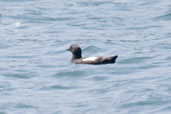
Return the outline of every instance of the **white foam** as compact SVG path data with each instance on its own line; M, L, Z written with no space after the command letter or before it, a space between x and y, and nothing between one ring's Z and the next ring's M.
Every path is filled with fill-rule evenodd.
M93 61L97 59L97 57L88 57L86 58L85 58L81 61Z
M21 25L21 23L20 22L16 22L15 25L16 27L20 27Z

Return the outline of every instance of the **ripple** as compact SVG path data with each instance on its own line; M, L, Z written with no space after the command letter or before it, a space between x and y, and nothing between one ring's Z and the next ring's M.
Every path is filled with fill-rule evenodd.
M8 69L1 67L0 66L0 71L3 71L8 70Z
M33 108L37 108L34 106L26 104L20 103L18 104L17 105L16 103L15 108L23 109L24 107L24 109Z
M171 13L166 13L168 14L165 14L161 16L156 17L155 19L160 20L171 20Z
M11 47L10 45L2 43L0 43L0 49L7 49Z
M163 107L160 111L161 112L171 112L171 106L167 106Z
M13 78L26 79L28 79L35 76L34 74L28 73L5 73L7 74L3 74L3 76Z
M155 106L153 105L157 106L161 106L163 104L169 103L169 101L164 101L157 99L159 100L155 100L151 99L152 100L144 101L139 101L132 103L126 103L120 106L120 108L129 108L136 107L149 106Z
M171 49L171 43L165 43L167 42L163 43L159 43L157 46L158 48L163 49Z
M2 23L2 15L0 13L0 23Z
M85 48L84 47L83 51L89 53L87 54L91 54L98 53L100 51L101 51L103 50L95 46L89 46Z
M124 67L119 67L114 69L116 70L112 71L111 70L111 74L120 75L133 74L137 72L138 71L140 71L136 68L138 67L132 66L126 66ZM132 70L133 69L135 70Z
M84 76L86 73L83 71L66 71L64 72L60 72L55 74L54 76L57 77L64 77L77 78L81 76Z
M3 92L10 91L14 91L15 89L16 88L12 88L8 85L4 86L3 85L1 86L0 84L0 92L2 93Z
M156 68L161 66L155 63L152 64L147 64L139 66L138 68L142 70L145 69L143 70L147 69L151 69Z
M119 62L122 64L136 64L134 63L138 64L136 63L142 63L142 65L145 61L149 60L148 61L154 58L155 57L131 57L133 58L124 59Z
M17 55L19 56L15 55L16 56L13 55L9 55L11 56L6 56L6 58L10 58L19 59L26 59L36 57L34 56L22 55Z
M8 114L5 112L0 112L0 114Z
M72 87L63 86L59 85L54 85L56 86L52 86L49 88L56 89L62 89L66 90L67 89L71 89Z
M113 2L109 1L95 1L89 2L85 1L87 2L81 2L80 5L83 6L98 6L108 4L113 4Z
M143 30L156 28L160 28L163 27L158 25L154 25L152 26L146 26L138 27L128 28L126 29L137 30L135 31L139 30Z
M70 86L58 85L52 85L54 86L44 87L40 89L43 90L68 90L73 89L75 88L71 86L69 85Z
M98 81L104 81L108 79L108 77L104 76L92 76L91 80Z
M28 21L26 22L37 23L51 22L54 21L66 21L73 20L73 18L69 17L55 17L57 18L53 17L41 17L43 16L36 17L20 15L21 16L6 16L6 17L14 19L18 19Z
M29 2L26 0L1 0L1 2ZM36 1L34 0L28 0L31 1Z
M171 61L171 57L168 57L165 59Z

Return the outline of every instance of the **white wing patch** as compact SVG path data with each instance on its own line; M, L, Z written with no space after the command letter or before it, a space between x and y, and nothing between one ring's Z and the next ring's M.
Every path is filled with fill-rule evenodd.
M82 59L82 61L93 61L97 59L99 57L89 57Z

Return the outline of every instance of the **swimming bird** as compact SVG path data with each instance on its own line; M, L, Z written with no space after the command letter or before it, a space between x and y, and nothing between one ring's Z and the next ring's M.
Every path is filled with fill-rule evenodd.
M69 51L72 53L72 59L71 61L76 64L95 64L93 65L102 64L110 64L115 63L116 59L117 59L118 55L110 57L95 56L91 57L82 57L82 51L80 47L76 44L72 44L69 49L66 50Z

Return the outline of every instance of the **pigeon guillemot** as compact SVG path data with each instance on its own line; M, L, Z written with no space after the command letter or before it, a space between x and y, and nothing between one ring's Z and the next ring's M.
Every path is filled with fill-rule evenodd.
M76 44L72 44L68 50L67 48L67 51L71 51L72 55L73 53L72 59L71 61L76 64L108 64L115 63L117 57L118 57L117 55L112 57L100 57L102 56L98 57L95 56L91 57L86 57L82 58L82 51L80 47Z

